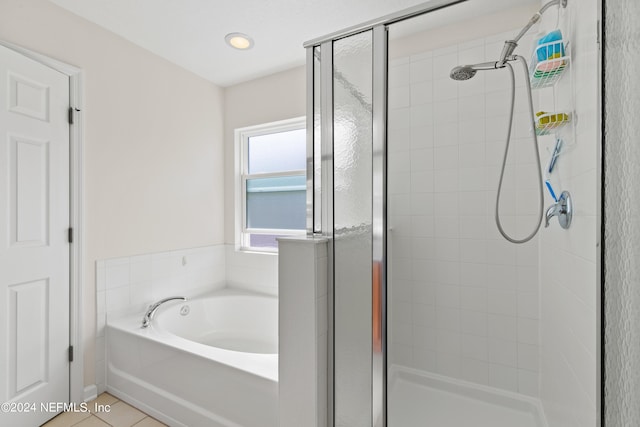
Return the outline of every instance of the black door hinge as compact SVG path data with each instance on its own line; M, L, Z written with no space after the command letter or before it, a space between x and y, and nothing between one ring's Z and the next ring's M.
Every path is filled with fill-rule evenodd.
M68 352L68 356L69 362L73 362L74 358L74 348L73 346L69 346Z
M69 107L68 112L68 123L71 125L75 124L74 123L74 117L75 117L74 113L79 112L82 110L73 107Z
M73 228L69 227L71 228L68 228L68 243L73 243Z

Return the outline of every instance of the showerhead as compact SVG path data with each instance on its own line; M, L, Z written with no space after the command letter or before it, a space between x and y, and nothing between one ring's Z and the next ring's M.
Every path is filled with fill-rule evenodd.
M452 69L450 76L453 80L462 81L470 79L480 70L490 70L504 67L504 65L500 66L497 62L486 62L484 63L475 64L471 65L457 66Z
M470 79L476 75L477 71L469 66L457 66L451 70L450 76L453 80L462 81Z

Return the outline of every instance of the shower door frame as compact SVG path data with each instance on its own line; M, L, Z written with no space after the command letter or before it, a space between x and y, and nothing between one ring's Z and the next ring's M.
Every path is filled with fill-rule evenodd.
M380 267L378 294L371 298L379 302L375 307L378 311L377 316L372 312L372 330L379 330L381 345L377 350L372 336L371 356L372 404L372 427L387 427L386 366L386 312L386 203L387 157L388 31L389 25L469 0L434 0L387 16L306 42L307 104L307 234L328 237L332 243L329 247L329 292L328 381L327 385L328 393L327 417L330 426L335 425L334 384L335 373L334 364L335 350L334 346L335 328L333 317L334 309L333 220L334 213L333 194L333 139L334 135L333 94L333 42L368 31L372 32L373 45L372 72L373 80L372 103L373 135L372 172L372 267L378 263ZM315 97L320 95L320 141L315 141ZM320 76L315 75L315 49L319 49L321 59L320 66ZM320 93L316 94L314 82L320 77ZM314 154L317 142L321 145L320 158ZM320 219L316 214L315 203L321 203ZM316 168L320 164L320 178L316 174ZM316 192L316 188L321 188L319 196Z

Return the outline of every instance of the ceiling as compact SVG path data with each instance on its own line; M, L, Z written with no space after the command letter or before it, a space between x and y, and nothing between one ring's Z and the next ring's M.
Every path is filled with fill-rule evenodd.
M123 37L128 40L221 86L228 86L304 64L305 54L302 45L305 41L426 2L422 0L170 0L50 0L56 4ZM227 46L224 40L225 35L234 32L243 32L254 38L255 46L248 51L238 51ZM468 4L474 4L475 8L504 4L507 0L471 0ZM509 5L526 2L532 0L508 0Z

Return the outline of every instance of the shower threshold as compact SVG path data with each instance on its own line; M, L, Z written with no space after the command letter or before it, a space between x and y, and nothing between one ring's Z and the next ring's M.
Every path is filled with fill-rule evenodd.
M533 398L480 385L457 380L442 376L399 366L392 366L389 371L388 422L389 426L420 427L547 427L539 401Z

